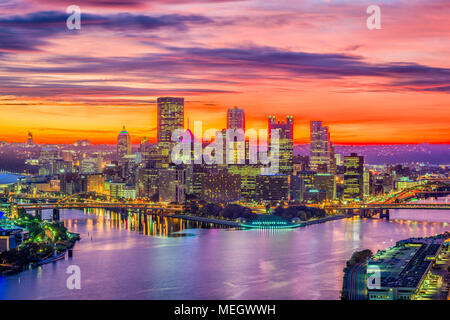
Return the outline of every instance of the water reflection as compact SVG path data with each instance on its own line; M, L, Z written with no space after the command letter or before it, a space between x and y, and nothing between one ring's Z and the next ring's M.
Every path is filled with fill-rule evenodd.
M213 228L222 229L227 227L210 223L192 221L165 216L150 214L137 210L128 210L122 211L103 209L85 209L83 214L90 215L96 215L98 222L98 228L106 226L110 228L122 229L137 232L144 235L160 237L179 237L192 236L195 234L185 231L189 229L208 229Z
M303 228L280 230L269 229L241 230L211 228L211 225L172 218L140 215L136 212L121 213L104 210L92 210L83 212L78 210L61 210L61 217L70 230L81 234L81 240L75 245L73 257L8 277L0 278L0 299L338 299L342 285L343 267L355 250L369 249L375 252L393 245L399 240L411 237L428 236L450 230L450 211L402 210L393 210L390 221L375 219L361 219L357 217L308 226ZM66 267L74 264L80 266L82 273L82 290L68 290L66 286Z

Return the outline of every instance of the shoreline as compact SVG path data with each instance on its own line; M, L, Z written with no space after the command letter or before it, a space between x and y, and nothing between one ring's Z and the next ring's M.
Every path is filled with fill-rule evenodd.
M59 260L65 259L66 253L73 249L77 241L81 239L79 234L71 232L70 233L73 237L73 238L63 243L55 243L53 244L66 247L62 250L55 249L51 256L42 257L38 260L33 260L27 257L25 262L21 263L6 263L2 266L9 268L0 272L0 276L7 276L17 274L23 271L36 268L43 265L58 261ZM19 254L19 250L16 254Z
M175 214L170 216L170 217L193 221L208 223L211 223L224 226L234 227L238 227L247 228L237 221L224 220L212 218L202 217L190 215L179 214ZM316 224L323 223L330 221L338 220L348 218L354 217L356 214L350 215L345 215L341 214L343 215L338 215L328 216L324 218L316 219L305 221L300 221L299 226L294 228L298 228Z

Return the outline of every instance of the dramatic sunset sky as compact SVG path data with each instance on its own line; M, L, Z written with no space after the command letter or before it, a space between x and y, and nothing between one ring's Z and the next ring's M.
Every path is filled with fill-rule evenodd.
M0 97L1 119L0 140L23 142L30 130L38 143L67 143L86 138L95 143L113 143L124 124L136 143L143 135L154 139L156 135L156 97L161 96L185 96L185 118L189 118L191 127L194 120L203 120L204 128L224 128L227 107L239 106L245 110L247 127L266 128L268 114L283 118L288 114L294 116L296 143L309 142L309 120L321 120L330 127L332 142L341 143L450 143L450 5L448 0L222 0L0 0ZM381 30L370 30L366 27L367 7L375 3L381 7ZM68 5L77 5L82 9L81 30L68 30L66 25Z

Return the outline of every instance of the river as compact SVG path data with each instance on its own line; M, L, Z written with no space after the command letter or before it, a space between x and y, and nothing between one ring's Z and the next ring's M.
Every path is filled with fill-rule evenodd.
M144 222L135 215L122 220L119 215L100 210L87 212L61 209L61 216L69 230L80 233L82 238L74 247L73 257L7 277L0 277L0 299L339 299L345 263L355 250L368 248L374 251L394 245L396 241L411 237L429 236L450 230L450 211L438 210L391 210L391 220L350 218L289 230L243 230L210 228L205 225L174 219L151 216ZM69 265L78 265L81 271L81 289L68 290L66 284L67 277L66 270Z

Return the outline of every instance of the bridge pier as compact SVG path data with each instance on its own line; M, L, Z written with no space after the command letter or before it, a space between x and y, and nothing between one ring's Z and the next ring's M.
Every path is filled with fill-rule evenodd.
M387 220L389 220L390 216L390 214L389 209L380 209L380 215L379 217L380 219L385 218Z
M38 208L40 209L35 209L35 216L38 220L42 220L42 209Z
M53 222L58 222L60 219L60 212L58 208L54 208L53 210L52 219Z

